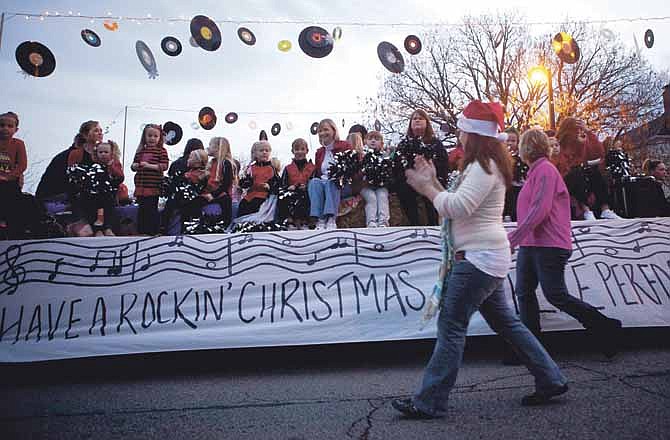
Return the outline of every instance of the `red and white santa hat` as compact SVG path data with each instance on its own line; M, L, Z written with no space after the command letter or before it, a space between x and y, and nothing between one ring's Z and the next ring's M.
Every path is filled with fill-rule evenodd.
M468 133L475 133L481 135L496 138L503 143L507 138L507 134L503 132L504 128L504 113L502 105L497 102L492 102L486 103L476 100L469 103L464 109L457 122L457 127L461 130Z

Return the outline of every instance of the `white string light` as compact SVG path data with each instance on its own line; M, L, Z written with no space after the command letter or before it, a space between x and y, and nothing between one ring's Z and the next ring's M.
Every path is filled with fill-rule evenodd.
M317 21L322 25L333 25L363 27L433 27L439 26L454 27L464 26L464 23L439 22L385 22L345 21ZM232 24L288 24L309 25L314 24L315 20L309 19L293 19L289 18L271 19L242 19L230 18L218 19L212 18L213 22ZM53 13L46 11L42 14L19 12L5 12L11 16L23 16L27 19L38 18L42 21L46 18L52 19L59 18L81 18L91 20L98 20L107 19L113 14L109 10L106 15L89 15L78 12L75 17L72 10L66 15L62 15L57 12ZM574 20L580 23L605 25L606 24L670 21L670 16L658 16L654 17L626 17L607 19L596 19ZM144 16L119 16L118 20L153 23L160 23L164 21L171 23L178 22L190 22L191 18L182 14L177 17L154 17L150 12ZM526 22L519 21L510 23L514 26L560 26L566 21ZM469 24L480 24L475 21L470 21Z

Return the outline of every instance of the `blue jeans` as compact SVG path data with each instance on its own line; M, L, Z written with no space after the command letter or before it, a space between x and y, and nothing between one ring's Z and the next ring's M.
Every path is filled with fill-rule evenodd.
M519 354L520 358L535 378L535 386L538 391L563 385L567 382L556 364L531 332L524 326L505 300L502 278L493 277L479 270L465 259L455 264L450 275L446 292L443 297L437 324L438 328L436 344L431 358L425 370L422 384L413 399L414 405L422 411L435 416L441 416L446 413L448 396L456 381L458 370L461 365L467 330L471 316L478 310L491 328L513 346Z
M540 316L536 290L539 284L545 297L553 306L575 318L587 329L596 328L610 320L591 305L569 294L566 286L564 272L572 251L566 249L550 247L520 247L517 257L515 293L517 297L522 322L537 336L540 332Z
M333 181L316 178L312 178L308 184L308 193L310 201L310 217L323 218L327 216L336 216L338 212L341 194L340 189Z

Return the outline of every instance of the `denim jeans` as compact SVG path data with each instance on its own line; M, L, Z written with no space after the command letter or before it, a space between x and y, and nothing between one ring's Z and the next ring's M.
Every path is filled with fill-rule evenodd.
M518 300L521 320L534 334L539 335L540 331L540 325L539 306L536 294L536 290L539 284L545 297L553 306L575 318L587 329L597 328L610 320L591 305L569 294L566 286L564 273L565 267L572 252L566 249L550 247L520 247L517 255L515 292Z
M333 181L317 178L312 178L308 184L308 193L310 201L310 217L323 218L327 216L336 216L338 212L341 194L340 189Z
M535 337L521 322L506 301L503 288L503 279L491 276L479 270L465 259L455 264L449 277L447 289L443 296L437 324L438 328L436 344L431 358L425 370L422 384L413 399L414 406L430 415L441 416L446 413L448 396L456 381L458 370L461 364L468 326L473 313L478 310L491 328L513 346L519 354L520 358L535 378L535 386L538 391L563 385L567 382L556 364Z

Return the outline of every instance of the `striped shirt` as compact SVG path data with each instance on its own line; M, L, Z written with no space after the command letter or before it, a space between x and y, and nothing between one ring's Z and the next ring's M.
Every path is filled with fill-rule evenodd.
M151 147L146 145L141 150L136 153L133 162L135 164L142 162L147 162L152 165L160 164L160 171L152 169L138 169L135 175L135 197L145 197L158 196L160 193L160 187L162 180L164 171L167 170L169 161L168 154L164 147L160 146Z

